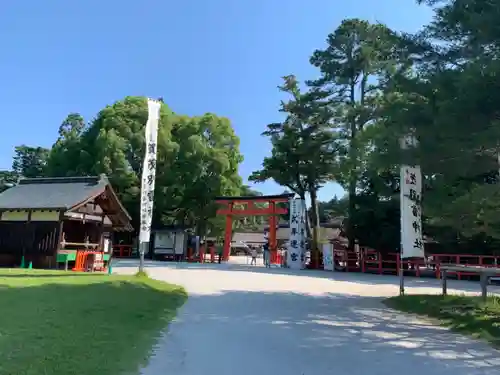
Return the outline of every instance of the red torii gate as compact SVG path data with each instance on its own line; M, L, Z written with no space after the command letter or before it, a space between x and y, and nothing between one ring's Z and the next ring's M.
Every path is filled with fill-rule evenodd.
M277 203L288 202L295 195L292 193L288 194L261 196L218 197L214 200L223 207L217 211L217 215L226 215L225 234L224 238L223 259L228 261L230 254L232 235L232 219L234 215L251 216L260 216L269 215L269 237L270 251L275 254L277 250L277 241L276 234L278 221L276 216L288 213L288 209L277 207ZM254 203L267 203L267 207L263 208L256 207Z

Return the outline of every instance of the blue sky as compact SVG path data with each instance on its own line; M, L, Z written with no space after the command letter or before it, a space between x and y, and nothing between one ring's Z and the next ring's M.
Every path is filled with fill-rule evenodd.
M69 112L80 112L88 121L104 106L128 95L163 96L165 101L175 112L194 115L210 112L230 118L241 141L241 150L246 158L239 171L245 177L260 167L263 158L271 151L268 141L259 135L267 124L279 120L278 106L282 96L276 88L282 75L295 74L302 80L316 77L317 71L307 63L313 50L324 47L327 34L335 29L342 19L354 17L383 22L395 29L414 32L431 19L431 9L416 5L414 0L189 0L177 1L155 0L79 0L67 1L45 0L28 2L6 1L0 3L0 110L1 116L0 169L10 168L14 145L24 144L50 147L56 138L58 126ZM330 184L320 191L320 199L325 200L344 193L338 185ZM271 182L257 186L265 194L281 193L282 189Z

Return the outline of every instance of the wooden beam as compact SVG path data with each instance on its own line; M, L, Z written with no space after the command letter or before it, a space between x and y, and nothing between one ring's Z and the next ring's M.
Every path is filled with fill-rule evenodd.
M61 210L60 212L59 210L58 230L57 237L57 241L54 254L55 262L55 268L58 268L57 258L60 250L61 244L63 240L64 230L63 226L65 215L65 211ZM65 269L67 272L68 268L68 261L66 258L65 265Z
M73 212L86 205L87 203L92 202L98 197L105 191L105 188L96 192L92 195L88 197L84 200L75 205L68 210Z
M217 202L234 202L232 203L241 202L246 202L250 201L261 202L288 202L296 194L292 193L288 193L286 194L273 195L243 196L221 196L214 199Z
M287 203L289 202L289 198L271 198L273 199L267 198L246 199L239 199L237 198L233 200L216 200L217 205L218 204L226 204L230 202L233 203L237 204L253 202L264 203L272 203L270 202L279 203Z
M284 208L276 208L273 212L273 208L265 208L261 209L221 209L217 211L217 215L245 215L249 216L256 215L256 216L261 215L278 215L287 214L288 210Z

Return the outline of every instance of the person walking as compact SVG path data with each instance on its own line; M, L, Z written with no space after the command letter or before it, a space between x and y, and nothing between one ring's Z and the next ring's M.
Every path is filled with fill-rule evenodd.
M250 265L256 265L257 261L257 249L254 247L252 247L250 251L251 257L251 261Z
M263 258L264 264L266 268L270 268L270 253L269 242L266 242L263 247Z
M224 247L222 243L220 241L217 246L218 258L218 263L221 264L223 256L223 249Z

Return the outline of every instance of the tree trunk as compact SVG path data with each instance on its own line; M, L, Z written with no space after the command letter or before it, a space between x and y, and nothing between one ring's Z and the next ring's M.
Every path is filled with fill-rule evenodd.
M311 210L313 218L313 231L311 251L311 259L313 263L313 267L316 268L319 266L319 234L320 228L318 208L317 189L312 188L309 192L311 199Z
M348 215L347 238L348 236L348 249L352 251L355 249L355 244L354 221L353 219L355 215L356 205L355 203L357 179L356 173L357 157L357 150L356 139L357 135L356 118L352 112L350 120L350 133L349 157L350 169L348 193L349 198ZM355 86L351 84L350 91L350 101L354 112L355 100Z
M348 193L349 199L347 227L348 247L349 250L355 250L355 241L356 241L354 228L355 228L354 218L356 210L356 206L355 202L356 196L356 181L351 178L349 185Z

